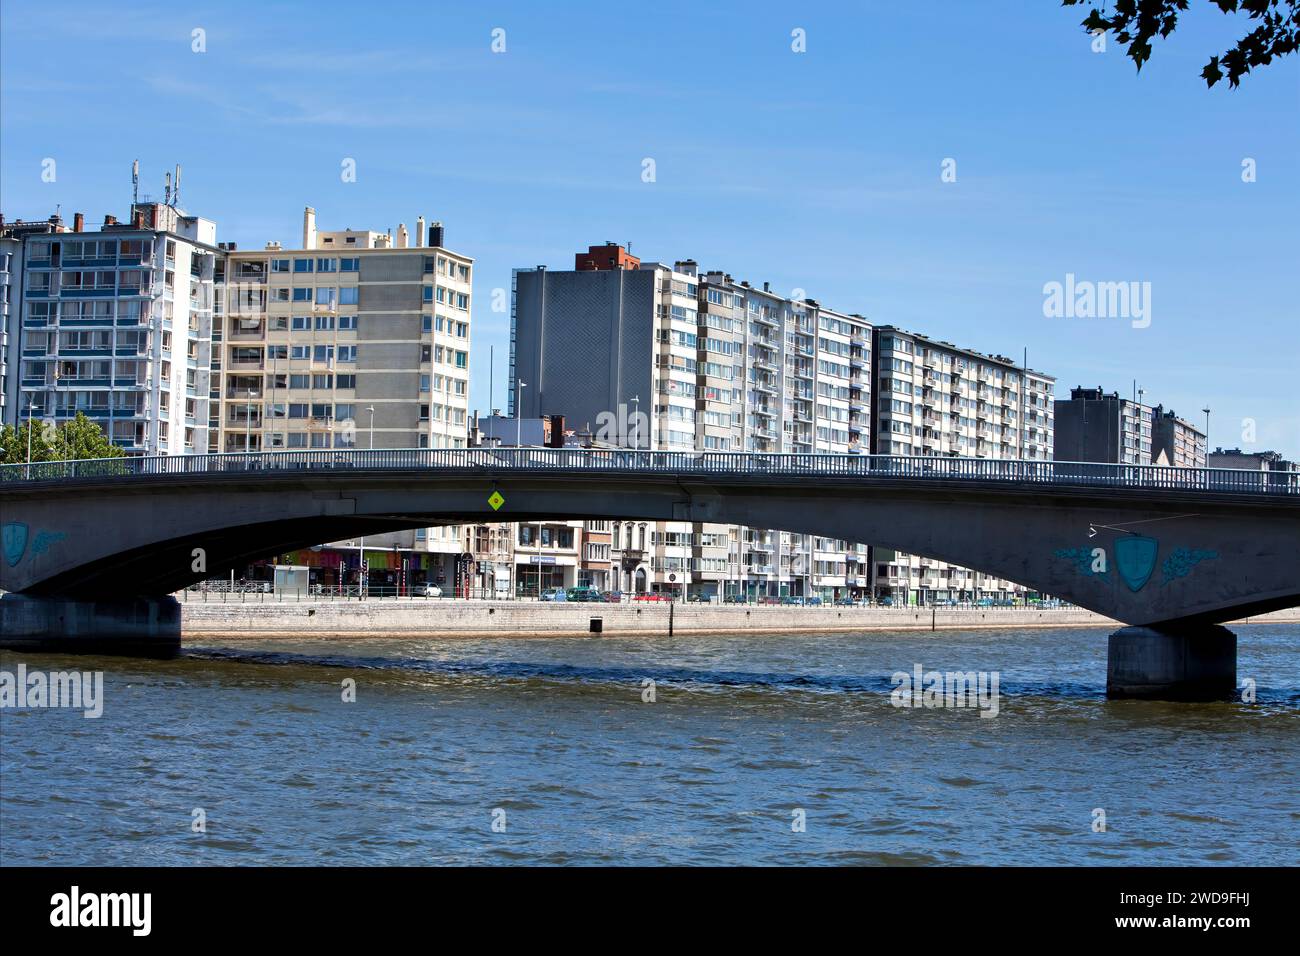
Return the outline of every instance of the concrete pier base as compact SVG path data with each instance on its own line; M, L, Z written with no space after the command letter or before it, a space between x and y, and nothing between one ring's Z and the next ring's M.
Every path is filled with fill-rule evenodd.
M173 597L127 599L119 601L88 601L6 594L0 597L0 647L14 650L117 655L163 658L175 656L179 652L181 640L181 604Z
M1236 634L1219 625L1189 625L1176 630L1139 626L1126 627L1110 634L1108 646L1107 695L1113 698L1136 698L1183 701L1207 701L1228 699L1234 695L1236 687Z

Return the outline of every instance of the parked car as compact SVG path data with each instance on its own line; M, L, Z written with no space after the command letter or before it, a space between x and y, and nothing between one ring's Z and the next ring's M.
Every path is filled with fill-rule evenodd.
M540 600L546 602L563 602L567 600L567 591L563 588L552 588L541 591Z
M635 595L633 601L666 601L670 600L668 596L660 593L643 593Z
M567 600L578 602L602 602L602 597L601 592L597 589L593 587L576 587L568 590L567 595Z
M994 606L994 599L985 597L979 599L975 602L975 606L985 608Z
M808 606L823 606L823 599L819 596L811 596L806 599L805 604Z
M420 586L417 592L417 596L429 597L434 598L441 597L443 593L441 587L435 584L425 584Z
M857 605L857 601L850 597L843 597L835 601L835 606L846 607L851 607Z
M616 591L609 591L603 593L603 600L607 603L620 603L623 598L623 593Z

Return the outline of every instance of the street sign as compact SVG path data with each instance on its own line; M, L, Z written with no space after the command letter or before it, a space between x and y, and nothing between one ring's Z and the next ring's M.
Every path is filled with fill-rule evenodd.
M491 496L488 497L488 502L493 509L495 511L499 510L506 501L499 491L494 490Z

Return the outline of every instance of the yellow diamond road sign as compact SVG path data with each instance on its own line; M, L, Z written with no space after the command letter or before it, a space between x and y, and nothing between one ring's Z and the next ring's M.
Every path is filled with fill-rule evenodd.
M503 497L498 491L494 491L488 499L488 502L495 511L500 509L506 500Z

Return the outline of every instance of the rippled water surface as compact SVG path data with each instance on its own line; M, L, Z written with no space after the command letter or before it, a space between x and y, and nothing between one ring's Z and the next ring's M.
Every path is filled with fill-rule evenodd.
M11 864L611 863L1284 864L1300 864L1300 625L1239 626L1239 678L1257 681L1259 702L1185 705L1105 700L1105 629L640 638L242 642L192 648L170 662L4 653L2 669L103 670L106 706L99 720L64 709L0 711L0 863ZM969 710L905 710L890 706L891 673L926 669L1000 672L1001 707L993 720ZM206 833L191 832L194 809L206 813ZM342 702L342 684L355 679L356 703ZM1105 810L1106 833L1093 832L1094 809ZM642 701L646 679L655 681L655 702ZM796 809L806 816L805 832L791 830Z

